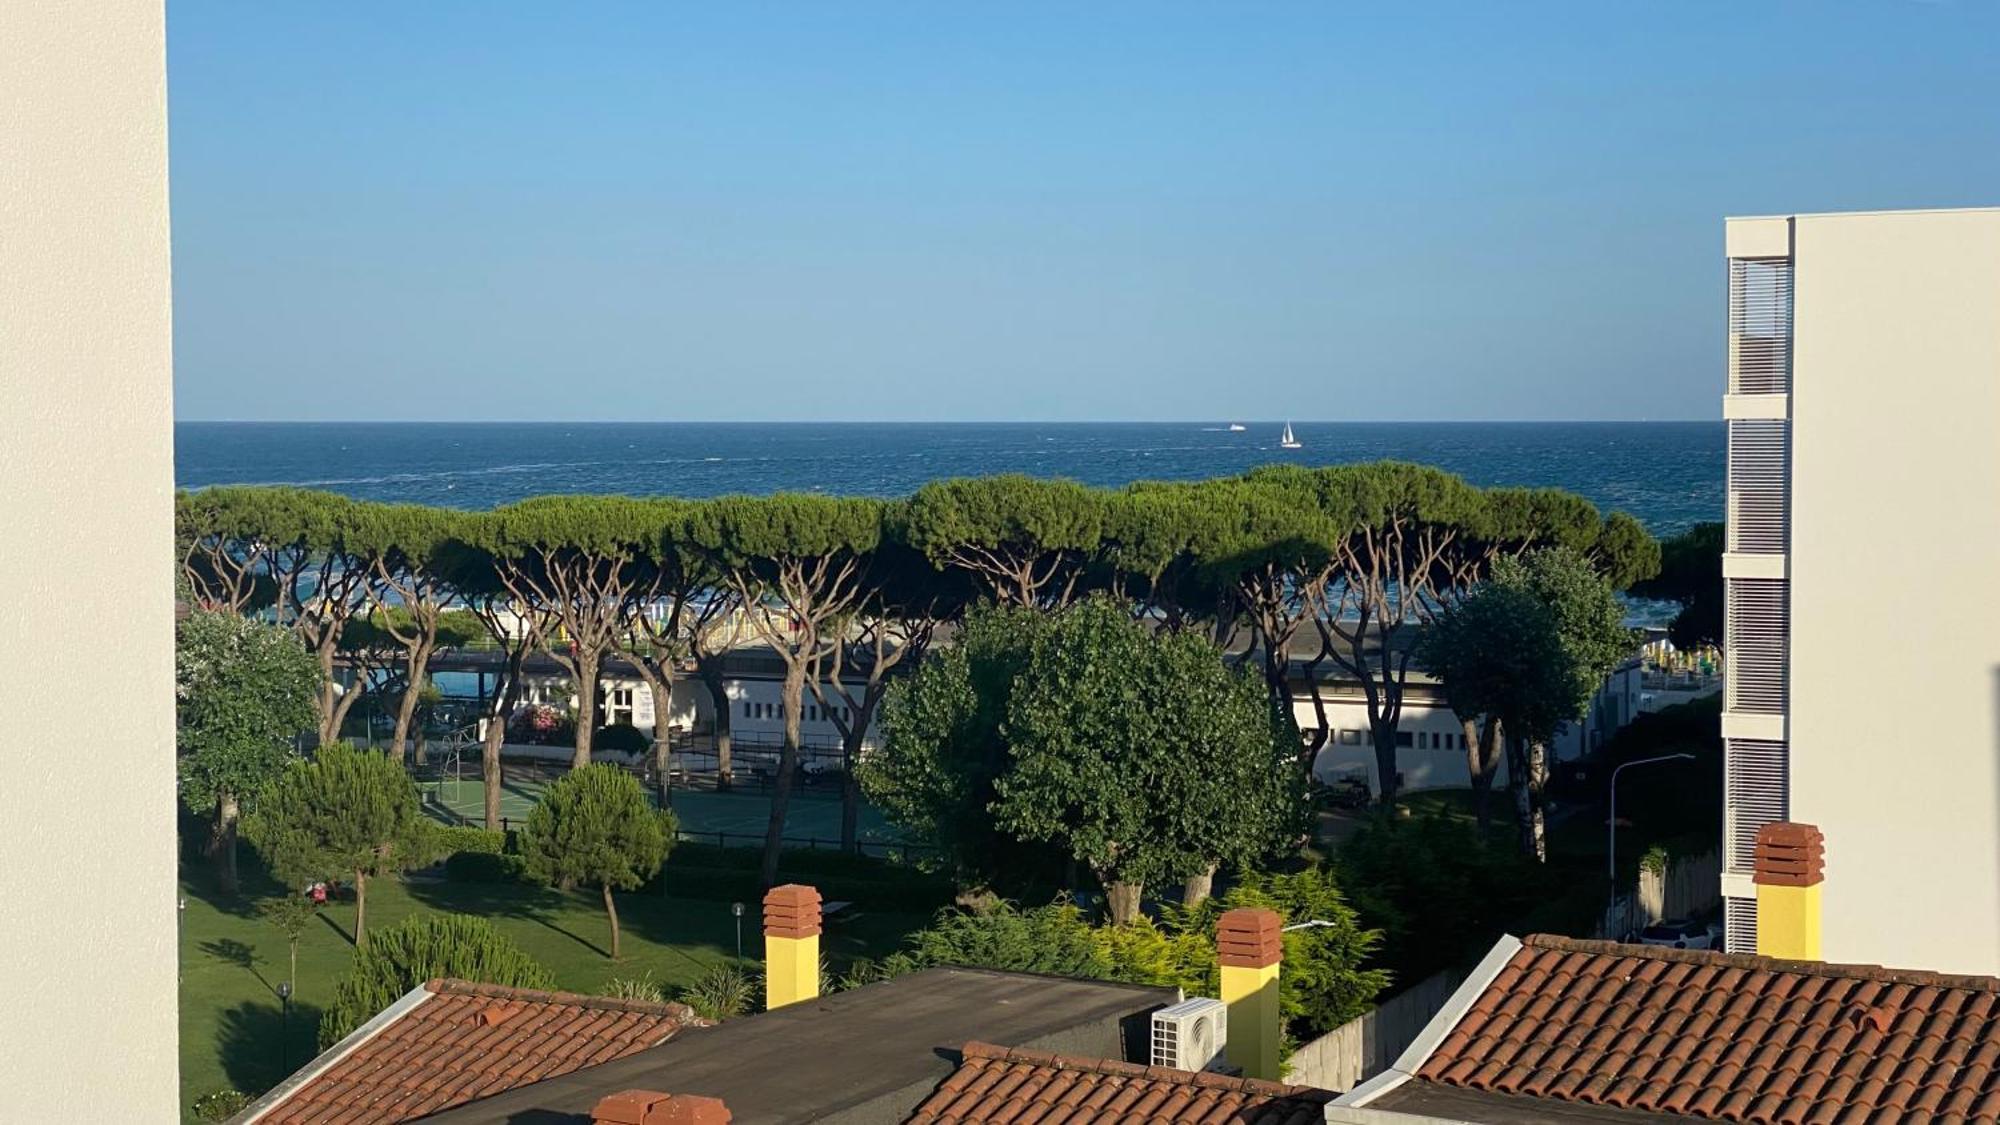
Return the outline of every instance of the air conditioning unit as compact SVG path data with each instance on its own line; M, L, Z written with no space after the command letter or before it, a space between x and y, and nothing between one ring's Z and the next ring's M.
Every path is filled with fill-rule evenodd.
M1222 1070L1227 1036L1227 1008L1220 1000L1206 998L1192 998L1158 1010L1152 1016L1151 1065L1190 1071Z

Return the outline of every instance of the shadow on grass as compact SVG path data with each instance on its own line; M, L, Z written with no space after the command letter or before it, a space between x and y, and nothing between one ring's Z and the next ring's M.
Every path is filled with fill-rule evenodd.
M321 1013L315 1005L293 1003L287 1016L282 1003L258 1001L239 1004L222 1012L216 1035L217 1052L230 1086L254 1098L271 1088L316 1055L316 1036ZM197 1097L210 1091L195 1091Z
M239 917L255 917L260 899L287 893L287 889L272 877L247 845L239 845L238 867L239 889L233 893L223 889L215 861L204 858L189 858L184 855L178 868L183 893L206 903L218 911Z
M557 890L525 884L489 883L456 883L447 881L435 883L406 883L406 888L413 899L436 910L490 917L516 918L535 923L572 940L601 957L609 958L608 949L572 930L559 921L564 913L581 905L580 900Z
M197 947L201 953L216 960L241 968L255 977L261 985L275 997L278 993L275 985L265 977L256 966L257 957L253 947L237 939L223 938L201 942Z

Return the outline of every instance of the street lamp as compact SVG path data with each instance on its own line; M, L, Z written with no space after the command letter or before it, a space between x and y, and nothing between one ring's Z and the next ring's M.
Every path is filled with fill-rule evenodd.
M1608 874L1614 894L1617 884L1617 870L1615 858L1617 818L1616 814L1617 782L1619 773L1631 767L1676 760L1694 760L1694 755L1684 752L1635 760L1621 764L1613 769L1609 784L1608 853Z
M280 981L277 986L277 992L282 1004L280 1045L281 1065L281 1074L289 1074L289 1011L292 986L291 981Z
M745 909L744 903L736 902L732 904L731 911L735 921L736 955L739 962L743 961L742 927L742 920Z

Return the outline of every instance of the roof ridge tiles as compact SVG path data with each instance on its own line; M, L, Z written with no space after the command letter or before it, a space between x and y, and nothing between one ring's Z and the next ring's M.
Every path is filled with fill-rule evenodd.
M1958 975L1911 969L1892 969L1870 964L1851 964L1788 960L1755 955L1625 944L1604 940L1572 938L1558 935L1530 934L1521 939L1522 945L1531 949L1711 966L1719 968L1788 973L1804 976L1850 979L1913 989L1925 986L2000 994L2000 978L1978 975Z
M425 981L424 988L435 995L477 997L521 1003L555 1004L611 1012L623 1012L676 1018L694 1025L705 1023L687 1005L672 1001L658 1002L583 994L563 991L520 988L452 978L437 978Z

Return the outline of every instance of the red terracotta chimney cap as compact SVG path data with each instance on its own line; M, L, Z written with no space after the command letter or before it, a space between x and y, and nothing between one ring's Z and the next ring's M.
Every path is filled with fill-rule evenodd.
M1273 910L1257 908L1240 908L1225 912L1218 918L1216 933L1219 963L1224 966L1260 968L1278 964L1282 958L1282 918Z
M650 1110L655 1105L669 1100L670 1095L658 1092L634 1089L615 1093L602 1098L592 1110L593 1125L645 1125Z
M1756 834L1753 856L1753 882L1758 885L1808 887L1824 882L1824 836L1816 826L1789 822L1779 822L1763 826Z
M816 936L821 933L821 896L815 888L796 883L771 888L767 893L763 903L764 931L767 937L796 938Z

